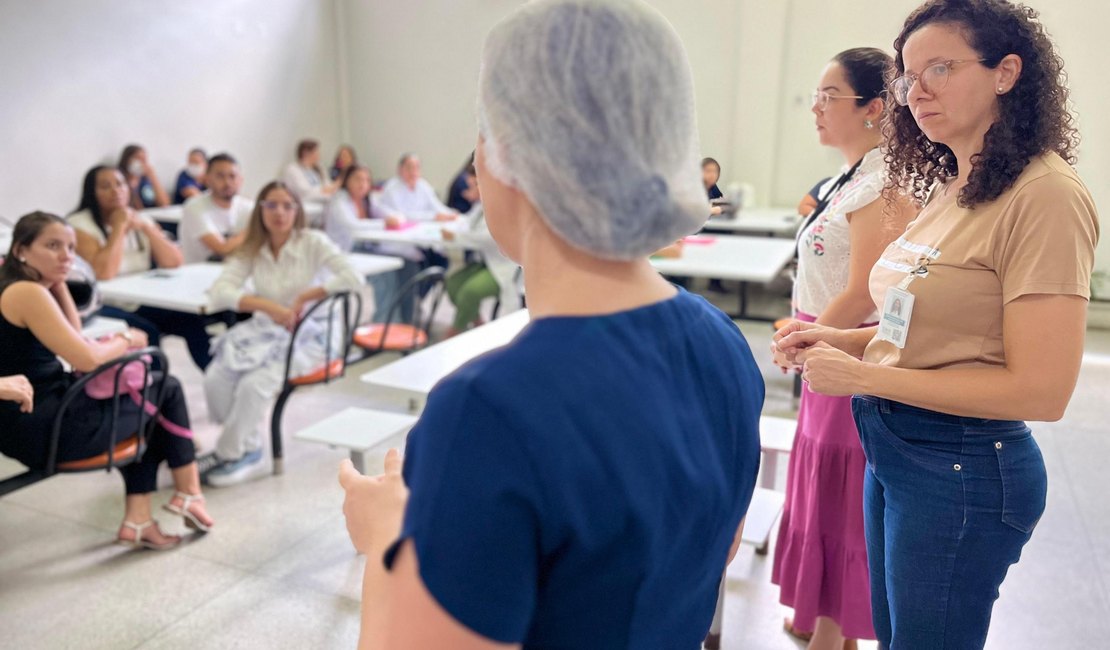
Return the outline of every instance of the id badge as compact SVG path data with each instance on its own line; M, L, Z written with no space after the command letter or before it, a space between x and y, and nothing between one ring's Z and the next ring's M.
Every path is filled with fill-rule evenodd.
M910 324L915 296L904 289L897 287L892 287L887 291L881 316L877 338L890 342L900 349L904 348Z

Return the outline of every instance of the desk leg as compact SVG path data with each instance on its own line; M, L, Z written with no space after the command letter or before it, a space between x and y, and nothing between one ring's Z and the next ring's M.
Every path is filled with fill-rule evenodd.
M739 310L738 317L741 319L748 319L748 283L742 280L739 284Z
M369 475L364 452L362 451L352 449L350 452L350 458L355 468L361 473L365 475Z

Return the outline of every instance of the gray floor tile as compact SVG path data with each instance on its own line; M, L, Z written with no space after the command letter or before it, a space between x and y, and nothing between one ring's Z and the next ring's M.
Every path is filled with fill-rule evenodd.
M354 648L357 644L359 620L357 602L344 597L323 595L307 589L291 589L288 584L276 580L255 576L239 582L140 646L142 650L176 650L182 648L195 648L297 650L311 649Z

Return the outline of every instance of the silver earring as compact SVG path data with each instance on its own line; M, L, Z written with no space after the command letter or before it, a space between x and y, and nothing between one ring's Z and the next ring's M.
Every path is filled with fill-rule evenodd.
M872 129L874 125L872 121L870 120L865 120L865 128L870 129Z
M26 259L25 257L22 257L18 258L20 263L26 263Z

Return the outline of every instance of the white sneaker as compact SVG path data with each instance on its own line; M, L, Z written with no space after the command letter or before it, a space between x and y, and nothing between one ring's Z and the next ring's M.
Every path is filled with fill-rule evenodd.
M207 477L208 484L217 487L227 487L263 477L269 473L261 449L246 454L238 460L226 462L208 472Z

